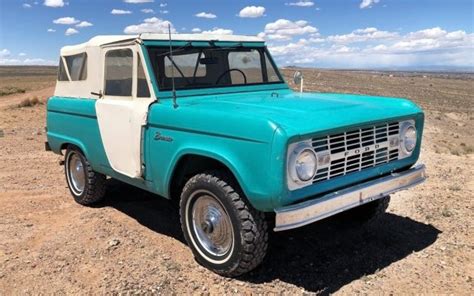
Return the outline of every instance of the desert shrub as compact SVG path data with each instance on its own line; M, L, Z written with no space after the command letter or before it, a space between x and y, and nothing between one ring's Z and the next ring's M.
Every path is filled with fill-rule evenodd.
M472 154L474 151L474 147L470 146L466 146L464 149L466 154Z
M7 87L0 88L0 96L4 96L17 93L25 93L26 89L18 87L9 86L5 86Z
M36 105L42 104L42 101L36 96L32 98L27 98L21 101L18 105L19 108L28 107L32 107Z

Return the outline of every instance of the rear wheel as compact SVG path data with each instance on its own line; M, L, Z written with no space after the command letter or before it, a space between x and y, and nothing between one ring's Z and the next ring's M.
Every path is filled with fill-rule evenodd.
M208 269L225 276L234 277L250 271L261 263L266 253L268 237L267 225L263 213L255 210L239 192L237 186L232 184L232 178L218 172L212 172L196 175L187 182L181 194L180 207L181 224L184 235L197 261Z
M86 158L83 154L81 150L74 146L69 146L65 155L65 174L69 189L76 202L83 205L91 205L102 200L105 194L106 183L106 176L102 174L94 172Z

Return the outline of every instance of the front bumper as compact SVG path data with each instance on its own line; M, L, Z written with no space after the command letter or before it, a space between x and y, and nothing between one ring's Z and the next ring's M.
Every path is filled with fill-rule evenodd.
M391 175L383 177L364 183L359 184L346 189L328 194L316 199L276 209L276 221L274 231L281 231L296 228L318 221L336 214L375 200L395 192L410 188L423 182L426 178L424 165L419 165L406 171L399 173L392 173Z

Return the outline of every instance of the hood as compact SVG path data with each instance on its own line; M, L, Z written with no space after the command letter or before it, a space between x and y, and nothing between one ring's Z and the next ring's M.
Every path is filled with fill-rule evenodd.
M239 114L245 117L255 117L268 120L273 125L284 129L288 136L305 135L347 126L358 125L409 116L422 112L418 106L409 100L398 98L346 94L326 93L299 93L288 90L274 92L254 92L202 97L187 101L186 105L196 107L200 109L206 108L232 114Z

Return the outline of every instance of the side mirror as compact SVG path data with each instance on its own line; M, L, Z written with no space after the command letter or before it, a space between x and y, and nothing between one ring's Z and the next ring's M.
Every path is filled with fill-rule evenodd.
M300 71L296 71L293 76L293 80L296 85L300 84L300 92L303 92L303 83L304 79L303 75Z

